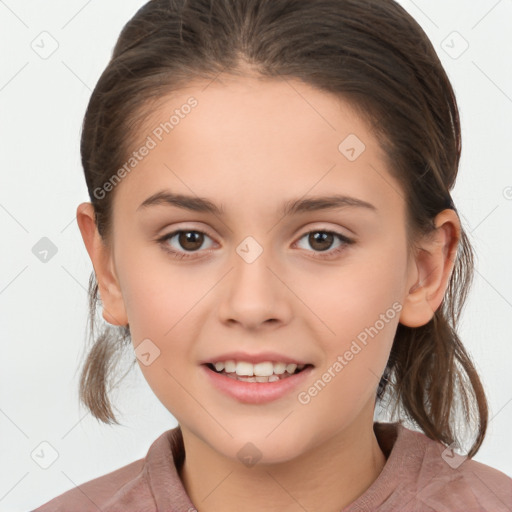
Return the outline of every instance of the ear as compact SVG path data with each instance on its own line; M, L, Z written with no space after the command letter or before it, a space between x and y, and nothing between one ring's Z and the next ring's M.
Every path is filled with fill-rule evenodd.
M432 318L435 312L441 304L454 266L461 234L460 222L455 210L447 209L439 213L434 220L435 230L419 242L417 251L410 266L408 286L409 290L404 300L400 318L400 323L409 327L417 327L427 324Z
M78 206L76 216L78 225L86 248L93 265L99 289L99 292L103 307L103 317L105 321L113 325L123 326L128 324L127 316L121 291L117 277L115 274L113 258L111 249L105 244L98 231L96 226L94 209L92 203L83 203Z

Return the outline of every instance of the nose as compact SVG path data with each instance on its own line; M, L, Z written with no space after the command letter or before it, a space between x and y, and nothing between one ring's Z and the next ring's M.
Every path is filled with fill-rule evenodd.
M290 301L293 294L286 285L286 277L277 264L271 264L264 250L257 258L246 257L243 251L238 251L232 259L233 267L226 278L222 289L219 307L220 320L227 324L238 324L246 329L256 330L269 326L276 328L288 323L292 316L292 307Z

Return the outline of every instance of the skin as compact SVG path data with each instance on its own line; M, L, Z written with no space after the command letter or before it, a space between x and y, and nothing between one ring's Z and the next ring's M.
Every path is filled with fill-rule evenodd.
M112 243L107 247L97 232L91 203L81 203L77 210L77 220L98 281L105 320L114 325L129 325L134 347L149 337L161 353L150 365L138 364L155 394L181 425L187 458L180 476L193 503L200 512L277 510L326 512L339 509L354 501L376 480L386 461L372 428L377 386L387 361L398 322L413 328L427 323L439 307L448 284L460 235L459 219L453 210L444 210L435 219L436 232L418 241L418 250L408 254L403 189L387 170L385 158L372 132L348 104L327 93L297 81L265 81L252 77L225 77L209 84L197 82L165 99L139 135L141 141L193 95L199 103L115 188ZM199 366L200 361L231 350L254 352L273 350L315 365L306 384L276 401L260 405L241 403L212 387ZM398 302L402 308L307 405L298 402L297 393L308 389L350 346L355 337ZM327 195L341 193L372 203L379 212L358 208L307 212L283 217L278 211L287 199ZM147 197L163 189L209 199L226 210L223 216L193 212L167 205L152 206L143 211L136 209ZM191 259L177 260L164 250L164 243L178 251L187 252L177 236L162 243L155 240L178 229L204 231L207 236L197 242ZM303 235L315 230L337 232L356 241L328 260L321 257L342 245L336 237L322 246ZM367 148L354 162L349 161L337 148L348 134L356 134ZM264 249L261 255L250 265L236 253L236 248L249 235ZM236 454L249 441L262 453L258 464L247 468Z

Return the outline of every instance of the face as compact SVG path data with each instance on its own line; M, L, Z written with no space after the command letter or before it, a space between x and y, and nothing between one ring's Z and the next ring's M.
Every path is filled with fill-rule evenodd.
M139 135L137 163L115 188L112 263L122 296L123 313L129 325L140 368L156 396L187 431L219 453L234 459L241 446L250 441L260 450L263 462L288 461L363 420L372 422L376 390L387 361L399 320L402 301L411 284L406 242L405 207L402 190L386 168L384 155L366 123L345 102L303 83L232 77L208 84L199 82L165 99ZM227 360L225 355L235 352L239 361L261 356L260 361L294 361L309 365L301 372L275 384L288 389L271 397L257 390L243 391L249 386L216 374L203 363ZM159 192L186 196L197 205L188 209L164 200L144 202ZM350 198L338 203L317 201L331 196ZM276 387L273 383L251 383L252 388ZM198 198L216 209L210 212ZM164 124L175 114L172 127Z

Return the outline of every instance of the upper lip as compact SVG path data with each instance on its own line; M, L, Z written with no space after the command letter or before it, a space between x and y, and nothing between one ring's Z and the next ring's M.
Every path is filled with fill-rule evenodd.
M213 364L217 362L231 360L249 362L253 364L270 361L271 362L281 362L289 364L294 363L298 365L302 364L306 365L311 363L296 358L290 357L286 355L273 352L262 352L253 354L237 351L233 352L225 353L219 355L210 357L200 362L200 364L206 364L208 363Z

